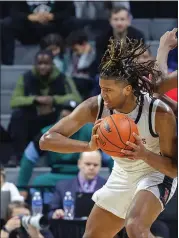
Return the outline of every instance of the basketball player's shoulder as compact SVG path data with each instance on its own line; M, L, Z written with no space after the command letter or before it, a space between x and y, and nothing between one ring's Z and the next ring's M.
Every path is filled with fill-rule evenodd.
M167 114L170 115L174 115L173 111L172 110L167 104L162 101L163 100L158 99L159 101L157 108L157 113Z
M163 128L162 131L165 127L165 129L173 125L175 125L176 121L173 111L168 105L163 102L164 101L159 100L159 101L156 112L156 130L159 134L159 131L161 131L161 127Z
M83 102L82 105L83 103L83 107L84 107L88 110L89 110L93 118L95 119L97 115L98 111L98 96L93 96L95 97L91 97Z

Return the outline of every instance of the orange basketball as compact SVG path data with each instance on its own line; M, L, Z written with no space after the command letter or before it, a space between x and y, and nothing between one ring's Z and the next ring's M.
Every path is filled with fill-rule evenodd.
M123 114L114 114L105 118L104 118L99 127L97 131L98 136L99 134L99 139L98 141L100 149L111 156L117 157L121 157L125 156L121 151L122 149L131 150L133 149L125 144L128 141L135 143L135 139L133 135L131 134L134 132L138 135L138 131L137 126L133 120Z

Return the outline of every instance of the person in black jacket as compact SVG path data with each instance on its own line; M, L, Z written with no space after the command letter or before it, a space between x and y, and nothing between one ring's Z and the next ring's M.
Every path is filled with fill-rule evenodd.
M24 44L34 44L39 43L41 38L48 34L53 33L60 33L63 37L67 36L74 26L75 22L74 17L75 19L75 10L73 2L63 1L25 1L21 2L13 2L13 17L14 29L16 37ZM73 21L73 24L70 24L70 21Z
M131 26L131 16L130 12L127 8L123 7L116 7L111 10L110 18L109 21L109 25L104 27L103 32L103 34L97 38L96 42L97 56L96 61L98 66L103 55L107 48L108 42L111 36L112 37L120 39L123 38L125 39L126 35L129 39L136 39L138 40L143 39L143 41L145 41L143 33L137 29Z

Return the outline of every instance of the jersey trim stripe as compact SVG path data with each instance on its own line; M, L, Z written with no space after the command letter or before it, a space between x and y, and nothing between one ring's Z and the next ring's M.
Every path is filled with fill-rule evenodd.
M98 115L97 120L101 119L101 118L103 111L104 105L104 101L102 97L101 96L100 109Z
M142 113L144 100L144 96L142 94L141 97L141 102L139 108L138 114L135 120L136 125L139 121L141 117Z
M144 99L144 95L141 95L141 102L139 108L138 114L135 120L136 125L139 121L141 117L143 108ZM102 97L101 98L100 107L99 112L97 118L97 120L101 119L103 113L104 105L104 101ZM113 114L113 110L108 110L110 111L110 115L111 115Z
M156 100L156 98L152 98L149 108L149 116L148 120L149 124L149 130L151 135L156 138L157 137L159 136L153 131L152 122L152 113L153 105Z

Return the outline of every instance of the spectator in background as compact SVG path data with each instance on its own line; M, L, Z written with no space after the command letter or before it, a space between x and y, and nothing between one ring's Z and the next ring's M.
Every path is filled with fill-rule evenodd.
M67 69L67 60L64 53L65 53L64 44L62 37L58 34L53 34L53 33L46 36L41 40L40 45L41 50L51 50L54 58L53 57L53 62L54 64L58 69L61 73L65 74Z
M113 1L115 2L109 1L76 1L74 0L75 12L76 18L81 20L82 25L84 28L84 26L89 24L95 22L95 24L99 24L97 20L108 19L110 14L110 12L113 7L117 7L121 6L125 7L130 10L130 5L129 1ZM98 14L101 13L103 14Z
M22 2L13 2L13 23L16 37L24 44L36 44L40 42L41 38L48 34L53 33L60 33L65 38L75 26L75 20L74 18L75 14L75 10L73 2L63 1L24 1Z
M13 141L14 141L14 147L16 151L16 156L20 157L24 149L28 142L34 138L34 136L38 134L42 128L53 123L55 123L58 117L61 106L66 102L70 100L75 100L80 103L81 98L72 80L63 74L59 72L53 64L53 57L51 52L47 51L39 51L35 58L35 64L32 70L28 71L21 76L18 81L11 100L11 106L14 110L12 113L12 115L9 127L9 131Z
M41 151L39 148L39 140L44 133L50 129L51 125L41 130L41 131L29 144L26 148L22 157L20 171L18 177L18 186L27 186L31 177L34 167L42 155L46 155L48 159L48 165L52 168L51 172L37 176L33 182L33 185L50 186L55 186L60 179L67 174L68 178L70 175L68 174L72 173L72 177L76 175L78 170L76 167L76 165L80 155L79 153L68 153L70 154L55 153L48 151ZM90 141L93 124L87 124L74 134L70 137L73 139L86 141ZM76 107L77 103L73 101L69 101L69 102L63 105L63 108L60 114L60 119L65 117L69 115ZM66 165L66 172L64 167L63 171L60 166L64 164L73 165L75 169L70 168L70 170ZM28 194L27 194L26 190L21 189L21 193L26 199Z
M140 40L141 39L146 40L144 39L144 35L142 32L135 28L131 26L131 16L130 12L127 8L123 7L116 7L111 10L111 12L109 22L111 24L104 29L104 33L99 36L96 41L97 59L97 64L98 66L105 51L106 51L109 39L112 37L119 39L124 38L124 40L126 36L130 39L136 39Z
M57 183L55 191L51 201L50 206L49 218L55 219L59 219L63 217L64 213L63 208L63 199L67 191L71 192L73 198L75 199L75 196L76 192L93 193L97 190L101 188L106 182L107 181L98 175L101 167L101 155L99 151L94 151L92 152L83 152L78 162L79 172L77 177L73 179L69 180L61 181Z
M6 179L5 172L4 168L1 165L0 170L0 175L1 177L0 181L1 191L9 191L10 193L10 197L11 201L24 201L24 199L20 194L16 186L12 183L6 182L5 179Z
M112 2L112 4L113 8L118 7L124 7L128 9L130 12L130 1L116 1Z
M12 65L14 60L14 55L15 39L12 24L12 11L11 6L8 2L4 1L0 1L0 27L1 31L0 56L0 60L2 64L8 65Z
M10 203L8 207L8 218L5 224L1 230L0 237L3 238L48 238L53 238L53 236L51 232L49 230L39 231L37 229L30 225L28 225L28 228L25 232L25 229L22 229L21 225L20 216L27 216L31 215L30 209L27 203L15 201L11 203Z
M88 20L103 19L107 19L109 15L109 10L106 6L106 3L101 1L78 1L74 0L75 12L77 18L80 19L84 20L84 21L88 19ZM99 14L100 13L102 14Z
M93 87L93 82L92 80L94 63L96 55L96 51L95 49L90 43L86 34L82 31L74 31L68 36L67 41L68 46L70 46L72 53L71 67L69 70L70 75L72 75L74 81L77 87L77 88L84 99L88 98L91 91Z

